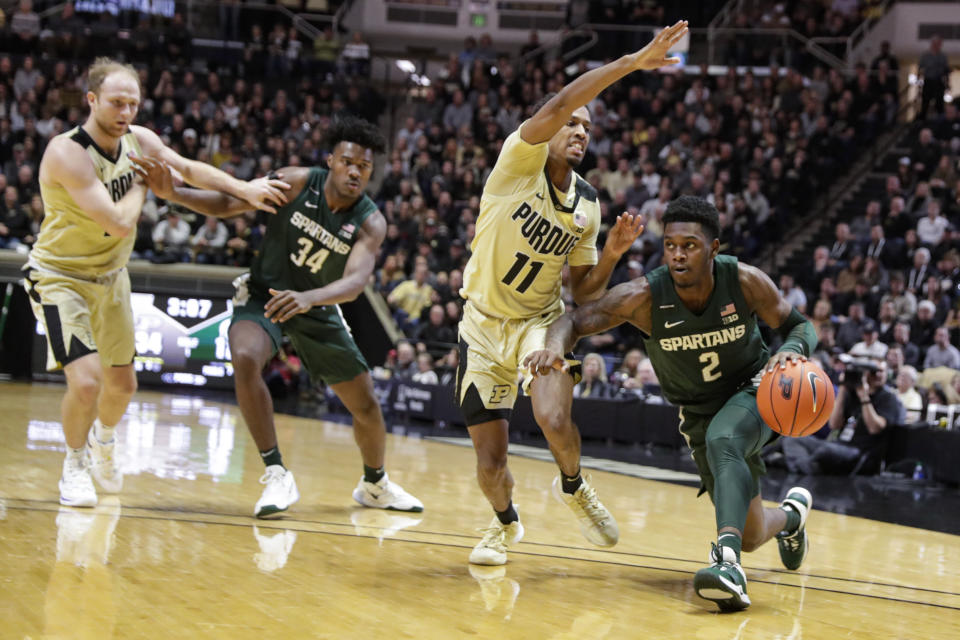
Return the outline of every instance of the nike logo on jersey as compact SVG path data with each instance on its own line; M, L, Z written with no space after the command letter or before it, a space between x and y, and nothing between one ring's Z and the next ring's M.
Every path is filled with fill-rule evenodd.
M311 204L309 201L305 201L304 204L307 208L317 209L318 207L319 206L315 204Z
M536 197L541 200L545 200L544 196L540 193L535 193Z
M684 319L679 321L671 322L665 322L663 326L667 329L669 329L684 323Z

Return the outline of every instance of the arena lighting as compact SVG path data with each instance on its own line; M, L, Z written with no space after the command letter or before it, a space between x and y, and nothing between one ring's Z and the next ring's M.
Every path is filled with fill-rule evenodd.
M408 74L413 74L416 72L416 68L413 62L409 60L403 59L397 59L396 62L396 66L402 71Z

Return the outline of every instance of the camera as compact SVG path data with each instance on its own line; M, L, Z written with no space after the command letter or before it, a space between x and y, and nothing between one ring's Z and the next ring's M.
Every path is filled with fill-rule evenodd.
M852 356L848 354L841 354L837 357L844 365L844 386L852 390L862 386L863 382L863 375L866 373L873 373L879 371L880 366L870 359L866 358Z

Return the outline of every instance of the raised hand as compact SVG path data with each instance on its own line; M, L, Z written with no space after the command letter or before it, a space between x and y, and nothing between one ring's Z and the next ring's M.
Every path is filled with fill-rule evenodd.
M654 39L638 52L634 54L635 58L635 69L649 70L680 63L681 59L677 57L666 57L669 50L679 42L688 33L688 23L683 19L673 25L664 29L654 37Z
M618 255L621 255L631 248L633 243L642 232L644 228L642 216L624 212L618 217L614 226L608 235L605 248L608 247Z

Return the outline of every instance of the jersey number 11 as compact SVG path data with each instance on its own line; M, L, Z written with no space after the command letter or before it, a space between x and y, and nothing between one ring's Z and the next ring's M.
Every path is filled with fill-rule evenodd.
M516 288L519 293L525 293L531 285L542 268L545 263L538 261L530 262L530 257L520 252L517 252L515 261L510 269L502 279L503 284L510 286L517 278L520 273L529 261L530 266L529 270L524 278Z

